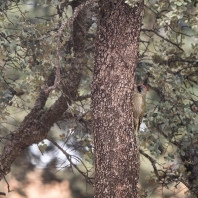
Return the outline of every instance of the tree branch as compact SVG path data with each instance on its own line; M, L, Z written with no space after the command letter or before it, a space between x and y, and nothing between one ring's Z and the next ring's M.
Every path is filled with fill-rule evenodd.
M59 85L61 80L60 69L60 53L59 51L61 46L60 45L60 39L62 32L65 27L74 23L74 21L77 17L80 11L81 11L86 7L96 1L99 1L97 0L89 0L76 7L72 16L73 17L71 17L64 22L63 23L59 29L57 35L56 34L57 38L57 46L56 48L57 54L56 58L57 57L56 73L56 77L54 85L50 86L51 87L46 87L46 88L45 92L49 94L52 90L56 89L58 85Z
M46 86L41 90L38 97L35 102L33 109L31 111L24 119L16 130L11 132L8 134L9 140L3 149L2 153L0 156L0 180L7 174L10 172L10 169L13 162L21 153L24 149L35 143L39 142L46 138L48 132L55 122L56 123L67 109L68 107L68 103L76 98L77 91L80 81L82 73L82 68L84 63L83 60L85 41L84 43L85 33L80 34L82 27L75 25L75 23L77 14L73 19L74 23L74 33L78 31L78 34L73 36L74 40L73 42L75 46L74 50L74 54L76 58L69 73L64 80L65 80L65 87L63 87L63 93L58 99L49 109L45 110L44 109L45 104L49 95L50 91L46 91L48 88L53 86L57 81L57 68L54 69L47 79L45 83ZM78 21L80 18L83 25L85 21L84 16L78 16ZM66 97L68 94L70 98ZM87 1L90 3L92 1Z
M170 43L175 46L183 52L185 51L177 44L164 37L155 31L156 30L150 29L146 29L142 28L141 31L153 32L154 34L166 41Z
M150 156L143 151L144 150L139 149L140 153L150 161L153 167L154 171L155 174L159 181L161 179L158 172L156 165L156 161Z
M67 100L64 96L60 96L60 98L46 111L42 110L49 95L42 88L33 108L29 114L28 114L20 125L19 128L9 134L9 141L4 148L0 157L0 181L8 172L9 174L11 165L15 159L24 149L33 144L39 142L45 138L49 130L53 125L65 111L68 106ZM53 82L54 76L53 71L46 81L49 86Z
M88 182L92 184L93 182L90 180L95 178L93 178L88 176L88 169L86 173L84 173L84 172L80 170L78 166L72 162L72 156L68 153L60 146L53 140L52 139L48 137L47 139L55 145L53 146L55 146L65 155L71 166L72 166L84 177L85 177ZM84 167L86 168L85 164Z

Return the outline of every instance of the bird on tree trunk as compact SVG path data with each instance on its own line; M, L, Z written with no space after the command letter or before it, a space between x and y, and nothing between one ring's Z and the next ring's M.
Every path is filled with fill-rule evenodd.
M141 123L143 118L146 106L146 96L148 89L145 85L141 84L140 84L136 86L135 86L134 90L133 101L133 112L134 122L134 126L136 133L139 130L140 126Z

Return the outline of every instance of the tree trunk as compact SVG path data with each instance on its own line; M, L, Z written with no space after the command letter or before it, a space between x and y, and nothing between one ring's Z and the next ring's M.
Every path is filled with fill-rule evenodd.
M143 8L143 1L133 8L123 2L126 0L100 0L99 3L100 10L96 42L95 47L95 62L94 75L92 87L93 130L94 134L95 154L95 198L130 198L137 197L137 186L139 171L139 151L136 141L136 137L133 125L132 94L134 83L135 70L137 62L138 52L138 44L142 17L141 15Z

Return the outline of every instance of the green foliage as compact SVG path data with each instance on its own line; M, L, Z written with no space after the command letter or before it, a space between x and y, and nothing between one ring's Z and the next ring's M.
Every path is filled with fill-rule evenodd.
M154 159L157 159L159 162L157 167L159 176L161 170L166 175L164 179L155 174L156 172L149 176L150 180L156 181L156 185L169 185L181 181L190 189L192 194L198 193L192 188L191 179L197 180L196 170L197 154L196 155L198 123L197 114L198 86L197 77L198 72L197 67L197 27L197 9L195 4L191 1L155 1L155 5L150 2L146 2L144 25L142 29L140 48L140 62L137 69L136 78L137 83L146 83L149 88L149 94L147 98L147 111L144 120L146 127L139 135L139 141L142 148L147 153ZM167 174L170 170L163 170L164 165L173 163L174 167L171 171L171 175ZM176 189L172 188L173 192Z
M44 154L46 147L47 149L47 144L43 142L41 142L41 143L38 147L42 155L43 154Z

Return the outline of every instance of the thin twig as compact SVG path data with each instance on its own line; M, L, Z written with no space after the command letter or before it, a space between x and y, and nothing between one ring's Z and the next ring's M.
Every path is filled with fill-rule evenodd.
M83 174L83 178L84 176L88 182L92 184L93 182L90 180L95 178L93 178L88 176L88 172L87 174L80 170L77 165L73 163L71 158L72 156L68 153L58 144L52 139L50 138L46 138L55 145L58 149L62 151L62 153L66 156L67 160L71 163L69 164L72 165L82 176Z
M184 52L184 50L177 44L164 37L158 33L154 30L150 29L143 29L145 28L141 29L141 31L153 32L155 34L159 37L170 43L175 46L179 49Z
M10 187L8 181L7 181L5 176L3 174L3 177L6 183L7 183L8 193L13 191L15 190L10 190Z

